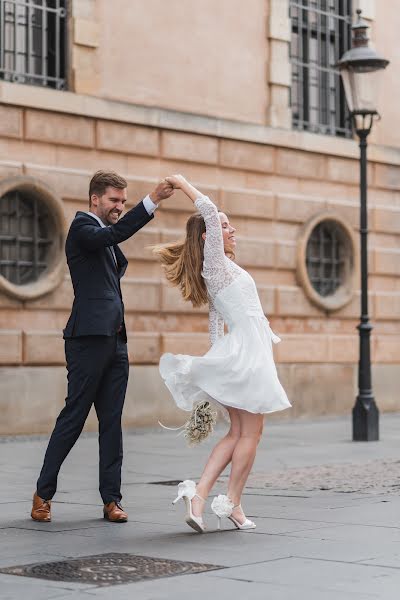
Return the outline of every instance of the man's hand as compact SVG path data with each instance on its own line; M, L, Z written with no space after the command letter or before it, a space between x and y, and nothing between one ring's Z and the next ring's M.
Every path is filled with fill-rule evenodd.
M165 179L163 179L150 194L150 198L155 204L159 204L163 200L168 198L173 195L174 191L174 186L169 182Z

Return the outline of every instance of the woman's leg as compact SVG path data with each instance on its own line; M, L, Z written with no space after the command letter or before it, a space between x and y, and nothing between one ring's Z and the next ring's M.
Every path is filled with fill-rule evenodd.
M230 416L230 428L227 434L216 444L209 457L197 486L197 492L202 498L206 499L211 489L220 475L231 461L236 444L240 438L240 422L237 409L226 407ZM200 500L199 498L195 497L192 502L193 512L194 516L201 516L204 508L204 501Z
M232 457L232 464L228 487L228 496L235 506L240 504L242 492L247 480L255 459L258 444L262 435L264 418L263 414L254 414L242 410L238 410L238 415L240 423L240 437L235 446ZM244 522L245 518L243 512L239 509L235 509L232 514L240 522Z

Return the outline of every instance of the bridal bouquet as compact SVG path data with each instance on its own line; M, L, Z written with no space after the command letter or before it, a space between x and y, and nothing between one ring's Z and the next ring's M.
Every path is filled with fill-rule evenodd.
M209 401L206 400L198 403L193 409L190 418L185 424L184 434L189 446L193 446L205 440L213 431L217 418L217 413L213 408Z

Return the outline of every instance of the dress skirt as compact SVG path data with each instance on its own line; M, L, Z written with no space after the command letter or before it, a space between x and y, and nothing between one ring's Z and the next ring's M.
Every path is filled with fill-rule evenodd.
M281 340L272 332L266 317L252 316L233 326L227 334L217 340L204 356L174 355L168 352L160 358L160 373L174 400L178 407L190 412L194 404L205 399L213 401L220 405L241 409L253 413L271 413L289 408L291 405L278 377L273 357L272 344Z

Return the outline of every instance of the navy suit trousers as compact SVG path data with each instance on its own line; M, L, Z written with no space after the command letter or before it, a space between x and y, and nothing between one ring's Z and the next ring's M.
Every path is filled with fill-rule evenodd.
M37 484L37 492L40 497L47 500L51 499L56 491L58 474L62 464L80 435L92 405L94 404L99 424L99 490L104 503L121 500L121 471L123 454L121 420L129 372L129 366L126 343L120 335L110 336L87 336L65 339L65 348L68 376L68 392L64 407L60 413L49 441L42 468Z

